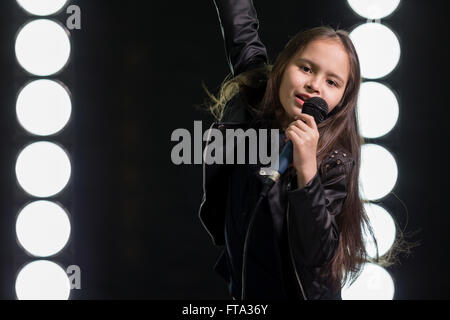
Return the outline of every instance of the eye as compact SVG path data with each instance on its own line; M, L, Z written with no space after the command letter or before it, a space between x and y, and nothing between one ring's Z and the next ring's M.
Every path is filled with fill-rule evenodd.
M305 66L301 66L300 68L304 71L309 73L310 71L311 73L311 69L309 67Z
M337 87L337 85L334 81L330 80L327 80L327 81L329 85Z

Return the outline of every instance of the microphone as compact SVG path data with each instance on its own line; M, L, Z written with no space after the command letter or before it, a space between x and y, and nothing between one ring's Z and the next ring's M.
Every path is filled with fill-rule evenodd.
M320 123L325 119L328 112L328 106L325 100L319 97L313 97L304 102L302 109L302 113L310 115L315 119L316 124ZM293 141L289 140L284 147L279 157L279 166L278 173L281 175L286 171L289 165L293 160L293 147L292 142Z
M280 177L287 169L293 160L293 147L292 142L293 141L289 140L284 147L279 157L279 163L278 170L273 172L266 179L262 180L265 186L262 191L264 197L267 193ZM302 113L310 115L315 119L316 124L321 123L326 117L328 113L328 106L327 102L323 99L319 97L313 97L304 102L302 109Z

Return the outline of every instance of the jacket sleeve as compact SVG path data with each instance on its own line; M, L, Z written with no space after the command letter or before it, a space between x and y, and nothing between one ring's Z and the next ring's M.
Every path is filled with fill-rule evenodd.
M355 162L347 152L335 150L323 162L320 169L310 182L300 189L288 191L289 215L289 225L288 225L293 255L297 265L300 264L306 267L318 267L323 265L333 257L339 241L339 233L336 221L336 217L341 211L347 195L347 188L351 172Z
M254 6L252 0L213 0L216 8L224 40L226 57L231 70L232 75L236 76L242 72L262 64L267 63L267 54L266 49L259 38L258 32L259 24Z

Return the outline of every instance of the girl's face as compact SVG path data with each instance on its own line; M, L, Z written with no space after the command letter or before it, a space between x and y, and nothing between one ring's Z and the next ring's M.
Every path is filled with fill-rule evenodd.
M279 99L290 121L297 115L302 113L302 108L304 101L312 97L319 97L323 99L327 102L330 112L338 105L343 96L350 73L350 66L348 54L341 43L336 40L328 39L323 39L310 42L301 53L297 53L291 60L287 66L282 77L279 93Z

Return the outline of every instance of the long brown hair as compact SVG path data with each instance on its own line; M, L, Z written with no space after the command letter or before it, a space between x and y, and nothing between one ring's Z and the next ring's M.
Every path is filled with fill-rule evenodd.
M360 65L357 53L347 31L334 29L326 26L322 26L299 32L289 40L282 52L278 56L273 65L267 64L232 78L228 76L222 84L217 99L204 87L213 102L209 107L210 111L220 121L222 117L225 105L233 96L239 92L257 116L270 122L270 126L279 128L285 113L279 99L279 90L283 74L288 64L295 55L302 52L310 42L321 39L334 40L342 44L348 54L350 65L350 75L341 101L318 126L320 136L317 151L318 168L327 154L338 146L344 148L351 156L355 162L348 185L348 193L341 212L336 219L340 234L338 247L333 258L324 266L322 275L335 290L340 289L345 285L350 285L361 273L363 264L367 262L374 262L386 267L393 264L399 252L409 250L405 244L402 234L398 229L397 239L388 254L380 258L377 253L376 259L371 259L365 247L364 233L373 239L378 254L378 248L369 219L364 209L364 202L360 197L358 180L360 168L360 150L364 140L359 133L356 111L357 102L361 81ZM260 101L255 103L255 97L261 91ZM264 87L260 88L263 81Z

